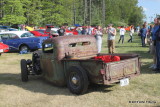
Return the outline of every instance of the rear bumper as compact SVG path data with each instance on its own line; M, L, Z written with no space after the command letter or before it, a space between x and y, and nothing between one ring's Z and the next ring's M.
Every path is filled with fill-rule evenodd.
M108 85L114 83L119 82L121 79L128 78L130 79L139 75L141 74L139 73L135 73L137 74L132 74L125 76L117 78L108 79L107 80L105 76L103 76L103 83L104 85Z

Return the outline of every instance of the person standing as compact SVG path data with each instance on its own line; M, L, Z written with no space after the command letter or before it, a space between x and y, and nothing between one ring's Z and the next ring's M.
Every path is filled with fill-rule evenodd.
M103 34L102 31L101 26L98 26L96 31L95 32L95 36L98 50L98 54L99 53L101 52L102 44L102 38Z
M86 27L82 27L81 35L82 34L83 35L87 35L87 32Z
M156 35L155 34L159 28L159 24L158 23L157 18L154 19L154 24L153 28L151 32L151 37L150 50L150 54L154 55L153 56L153 64L148 68L152 68L154 70L157 68L156 63L157 65L156 56Z
M120 38L118 42L119 44L122 39L122 45L124 42L124 37L126 30L125 31L124 26L121 26L120 31Z
M108 52L111 54L115 53L115 39L116 33L116 29L112 27L112 24L109 24L107 28L106 32L108 35Z
M80 32L82 31L80 27L77 28L78 35L79 35L83 34Z
M58 31L59 36L64 36L65 30L63 26L62 25Z
M147 29L145 24L143 24L143 27L140 31L141 40L142 44L142 48L143 47L147 46L145 44L145 40L147 33Z
M130 36L130 40L129 38L128 42L132 42L133 40L134 27L135 26L131 25L129 34Z
M156 68L156 73L160 73L160 17L158 18L157 19L158 30L155 32L156 42L156 57L157 61Z
M91 35L92 34L92 30L91 26L88 26L87 29L87 35Z
M139 33L140 29L140 28L139 24L136 28L136 32Z

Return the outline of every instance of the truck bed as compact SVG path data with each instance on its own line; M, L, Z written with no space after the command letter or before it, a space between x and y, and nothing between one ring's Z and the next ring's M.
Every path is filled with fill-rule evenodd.
M87 73L89 76L90 81L97 84L110 84L118 81L124 78L131 78L140 74L140 57L136 54L111 54L114 56L120 56L121 60L116 62L113 62L105 63L101 60L99 60L93 59L93 56L82 58L65 59L64 61L66 62L67 66L77 65L81 65L87 72ZM99 56L102 55L111 55L109 54L98 54Z

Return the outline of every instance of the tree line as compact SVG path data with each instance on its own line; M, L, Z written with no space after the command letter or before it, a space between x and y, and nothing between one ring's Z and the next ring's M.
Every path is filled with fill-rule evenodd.
M142 24L145 16L144 17L143 9L136 4L138 4L138 0L0 0L0 23L3 24L7 25L18 24L26 24L31 25L42 26L46 24L51 24L56 25L58 26L63 24L66 23L70 25L78 24L83 25L100 25L105 26L110 23L112 23L117 26L124 25L129 25L133 24L135 25Z

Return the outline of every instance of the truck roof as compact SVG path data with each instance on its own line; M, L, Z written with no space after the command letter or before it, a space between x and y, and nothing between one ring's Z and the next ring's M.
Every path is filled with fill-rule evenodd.
M48 39L43 42L46 43L54 43L54 44L56 48L56 52L59 60L63 59L66 55L71 56L73 56L77 58L93 56L97 55L98 51L97 50L96 40L94 36L86 35L80 35L76 36L61 36Z
M80 35L76 36L60 36L52 38L47 39L43 42L54 42L55 43L56 42L64 44L64 42L68 44L69 43L77 42L84 41L88 41L95 42L95 37L90 35Z

